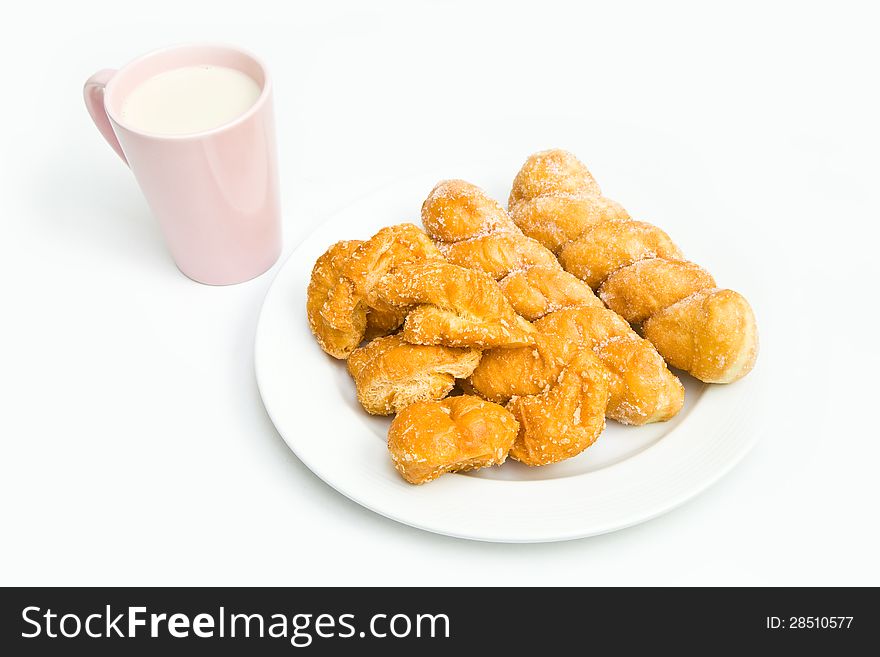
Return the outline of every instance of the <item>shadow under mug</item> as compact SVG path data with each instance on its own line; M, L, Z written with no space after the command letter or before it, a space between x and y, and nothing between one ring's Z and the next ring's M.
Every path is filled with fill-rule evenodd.
M282 243L275 134L271 80L265 67L253 56L230 46L186 45L159 50L140 57L119 70L102 70L90 77L83 88L86 107L102 135L132 171L161 229L176 265L186 276L201 283L221 285L243 282L264 273L278 260ZM254 105L232 121L207 131L181 135L152 134L129 126L120 118L122 103L130 92L150 77L179 67L213 65L236 69L250 76L262 90Z

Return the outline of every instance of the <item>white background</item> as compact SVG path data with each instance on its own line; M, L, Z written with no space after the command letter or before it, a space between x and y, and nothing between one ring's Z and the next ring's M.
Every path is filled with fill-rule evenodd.
M880 584L878 380L878 133L880 43L869 3L598 3L320 2L154 2L15 3L5 9L0 32L3 93L0 114L0 584L694 584ZM399 176L462 161L509 158L513 170L531 150L565 145L566 130L605 131L639 162L664 163L660 143L693 153L693 171L662 172L665 177L711 179L723 208L702 207L700 230L715 232L717 247L742 253L741 264L763 283L762 322L782 328L761 357L783 364L771 385L774 409L761 442L735 470L703 495L662 518L614 534L560 544L492 545L445 538L399 525L350 503L311 474L284 445L262 408L254 380L252 349L257 310L276 270L238 287L215 288L194 284L175 270L132 177L93 128L81 101L81 84L96 69L118 66L152 48L192 40L229 41L261 54L275 75L287 253L332 211ZM302 417L302 431L321 434L321 417Z

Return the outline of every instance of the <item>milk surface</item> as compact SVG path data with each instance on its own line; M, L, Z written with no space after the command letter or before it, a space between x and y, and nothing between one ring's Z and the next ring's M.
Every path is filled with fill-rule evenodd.
M123 101L120 118L123 123L137 130L164 135L179 135L207 131L232 121L252 107L261 93L259 85L249 76L235 69L219 66L202 65L182 67L161 73L148 79L135 88Z

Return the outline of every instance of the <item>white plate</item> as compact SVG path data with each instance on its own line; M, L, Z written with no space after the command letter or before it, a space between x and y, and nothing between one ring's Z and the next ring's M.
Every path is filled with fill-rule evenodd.
M732 468L747 452L757 437L760 367L740 382L725 386L707 386L685 375L686 405L672 421L635 428L611 422L596 444L577 457L547 467L529 468L510 460L502 466L465 474L446 475L426 485L413 486L404 482L393 468L384 443L390 419L371 417L360 408L344 363L324 355L311 335L305 315L306 291L313 262L337 239L366 239L382 226L409 220L419 225L420 204L437 180L454 175L473 181L503 201L516 168L464 167L452 172L410 178L378 191L334 215L301 244L282 267L266 296L256 332L255 362L258 385L268 413L287 444L312 471L338 491L371 510L408 525L443 534L486 541L531 542L564 540L599 534L630 526L665 513L701 492ZM695 216L693 232L706 231Z

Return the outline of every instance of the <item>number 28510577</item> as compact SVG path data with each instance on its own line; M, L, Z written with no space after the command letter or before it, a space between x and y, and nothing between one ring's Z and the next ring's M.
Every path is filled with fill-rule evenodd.
M794 616L788 617L768 616L766 619L766 629L849 629L852 625L854 616Z

